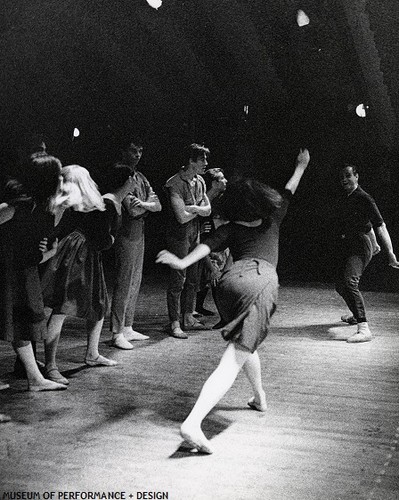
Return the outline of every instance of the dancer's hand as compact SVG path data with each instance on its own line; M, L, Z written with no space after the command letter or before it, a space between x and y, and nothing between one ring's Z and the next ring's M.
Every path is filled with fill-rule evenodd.
M130 203L132 207L141 207L142 205L142 201L140 199L133 195L131 195L130 200L131 200Z
M159 263L168 265L172 268L175 269L182 270L186 267L183 266L182 260L172 253L166 250L163 250L157 254L156 263Z
M310 154L308 149L303 149L301 148L297 157L296 161L296 165L299 166L303 166L303 168L306 168L310 160Z
M56 254L58 247L58 240L57 238L53 241L52 246L50 250L47 249L47 238L45 238L39 243L42 245L46 244L46 250L41 252L43 252L42 261L41 259L40 263L44 263L45 262L51 258Z
M48 242L48 238L42 238L44 239L40 241L39 246L39 251L42 253L46 252L48 250L47 246Z

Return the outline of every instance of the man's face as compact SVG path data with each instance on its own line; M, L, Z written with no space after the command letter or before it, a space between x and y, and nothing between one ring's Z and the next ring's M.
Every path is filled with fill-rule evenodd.
M198 157L196 161L190 160L191 166L194 168L195 174L203 174L205 171L208 164L206 153L204 156Z
M347 193L351 193L353 190L357 188L358 184L358 174L354 174L353 171L352 167L348 166L341 170L340 175L340 181L343 188Z
M127 164L132 167L136 167L140 160L142 156L143 151L143 147L137 145L132 142L128 147L125 152Z
M212 186L216 188L220 191L225 191L227 184L227 180L222 172L220 172L217 176L212 182Z

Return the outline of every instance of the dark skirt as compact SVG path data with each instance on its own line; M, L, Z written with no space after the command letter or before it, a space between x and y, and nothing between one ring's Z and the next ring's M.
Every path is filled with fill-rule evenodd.
M13 341L23 340L32 341L38 341L42 340L46 337L47 331L43 300L41 289L39 274L37 266L25 268L15 268L13 261L13 254L11 249L3 241L0 250L0 278L1 282L0 293L0 340Z
M84 318L96 321L101 320L108 311L108 298L102 263L101 252L91 247L86 238L80 231L75 230L61 241L56 254L49 264L42 277L42 287L45 306L52 308L54 312L71 316Z
M223 274L216 289L216 303L224 326L221 331L223 338L227 341L232 341L253 353L267 336L270 319L276 307L278 292L278 278L275 268L265 260L259 259L249 259L234 262L230 268Z

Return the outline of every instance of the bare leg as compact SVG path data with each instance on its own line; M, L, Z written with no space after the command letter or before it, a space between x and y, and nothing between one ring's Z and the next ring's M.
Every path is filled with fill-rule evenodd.
M66 385L57 383L50 380L45 379L39 370L34 355L31 343L28 341L16 341L13 345L16 352L20 358L27 372L28 384L28 389L35 392L55 390L62 390L67 388Z
M63 325L66 317L64 314L52 313L47 325L48 331L48 335L44 342L45 348L45 370L46 378L62 384L68 385L69 381L60 374L57 366L56 359L57 350Z
M218 366L206 381L196 402L191 412L181 426L181 433L182 437L199 450L208 453L213 453L209 442L201 430L201 423L205 417L226 393L234 382L241 368L248 359L251 354L250 352L236 347L235 343L229 343L227 348L222 357Z
M104 320L104 318L98 321L86 320L87 338L87 348L85 358L85 363L89 366L115 366L117 362L100 355L98 350L100 337Z
M249 400L248 404L250 407L259 411L266 411L267 406L266 401L265 393L263 389L262 383L261 372L261 367L258 352L256 351L250 355L246 361L243 366L244 371L252 387L254 393L254 397Z

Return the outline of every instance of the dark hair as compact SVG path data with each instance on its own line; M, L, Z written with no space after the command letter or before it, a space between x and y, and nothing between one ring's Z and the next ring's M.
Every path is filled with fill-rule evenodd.
M116 164L111 166L107 172L104 188L108 192L113 192L121 188L126 182L131 175L132 177L132 170L126 165L120 164Z
M198 144L196 143L192 143L187 147L185 152L186 160L187 161L191 160L194 162L198 161L198 159L210 154L210 150L203 145Z
M345 164L343 165L345 166L341 167L340 172L347 168L351 168L354 175L358 175L359 173L359 168L357 166L350 164Z
M39 204L47 204L50 198L56 194L59 183L59 179L62 166L60 160L43 152L33 154L25 161L21 170L20 179L26 193L30 196Z
M243 221L250 222L259 219L267 221L276 208L280 207L282 202L282 197L278 192L267 185L252 178L244 178L229 182L220 203L220 212L223 218L230 221Z
M127 151L132 143L136 145L138 147L143 147L143 141L141 137L134 135L125 135L120 139L119 144L120 150L124 152Z
M207 190L209 190L212 186L212 182L218 179L219 175L224 173L223 169L215 167L210 169L206 170L202 176L205 182Z

